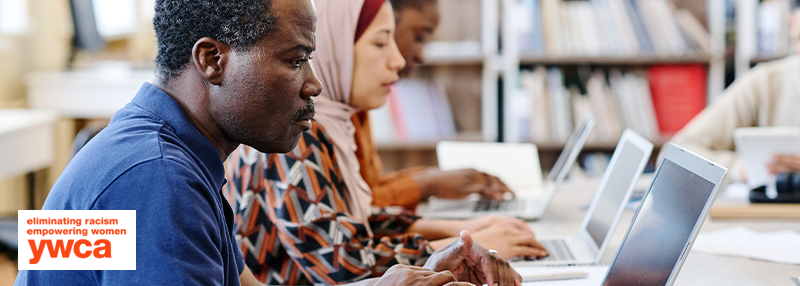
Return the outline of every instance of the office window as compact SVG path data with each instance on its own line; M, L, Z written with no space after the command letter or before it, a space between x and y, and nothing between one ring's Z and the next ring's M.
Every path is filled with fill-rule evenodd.
M150 21L153 19L154 15L155 4L155 0L140 0L140 18L142 19L146 19Z
M0 34L5 35L21 35L27 32L29 24L28 0L0 0Z
M98 31L102 37L110 37L123 36L131 33L136 29L137 4L137 0L93 0L94 12Z

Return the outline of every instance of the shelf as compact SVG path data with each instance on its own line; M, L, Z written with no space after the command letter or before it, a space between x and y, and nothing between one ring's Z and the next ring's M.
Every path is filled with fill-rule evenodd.
M632 57L548 57L527 55L523 55L520 59L520 64L526 65L533 64L556 65L574 65L581 64L604 65L636 65L669 64L692 63L707 64L711 61L711 57L706 55L697 55L677 57L642 56ZM453 56L451 57L438 55L426 59L425 66L472 65L482 65L484 62L484 57L480 56ZM781 57L775 57L773 58L764 58L767 60L777 59Z
M585 143L583 150L590 150L613 151L616 147L619 141L596 142L589 141ZM540 152L553 152L555 151L560 152L564 147L565 143L551 142L534 142ZM654 145L654 149L659 149L669 141L670 137L661 137L655 140L650 140Z
M710 62L711 57L707 55L691 55L676 57L642 56L630 57L548 57L528 55L523 55L520 59L520 64L548 64L555 65L578 64L609 65L639 65L679 63L701 63L706 64Z
M481 131L471 131L467 132L463 132L451 138L444 138L436 140L412 141L403 141L385 142L377 141L375 142L376 148L380 151L422 151L435 150L436 146L439 141L463 141L467 142L472 141L476 142L483 141Z
M380 151L430 151L435 150L436 144L440 141L449 141L482 142L481 132L465 132L450 138L445 138L438 140L412 141L380 142L376 142L376 148ZM595 142L590 141L585 144L583 150L613 151L616 147L618 143L617 141ZM565 143L553 142L533 142L537 147L540 152L560 152L564 147ZM669 141L670 137L662 137L655 140L650 140L654 145L654 149L659 149Z
M426 58L424 66L443 66L466 65L482 65L485 59L481 56L445 56L439 55L437 56L433 56Z

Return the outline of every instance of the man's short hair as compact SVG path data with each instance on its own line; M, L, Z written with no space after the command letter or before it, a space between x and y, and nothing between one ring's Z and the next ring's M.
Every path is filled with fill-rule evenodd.
M398 12L402 11L406 8L413 8L418 10L422 10L425 4L437 3L437 0L389 0L392 5L393 9Z
M208 37L227 44L238 50L246 50L254 45L259 39L275 29L276 21L270 10L272 0L157 0L153 22L158 44L158 53L156 59L158 75L166 79L177 77L190 61L193 47L196 41L203 37Z

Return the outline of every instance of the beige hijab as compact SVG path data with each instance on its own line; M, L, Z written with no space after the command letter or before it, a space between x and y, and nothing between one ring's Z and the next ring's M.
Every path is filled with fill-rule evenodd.
M334 146L334 151L346 188L345 197L349 212L354 217L361 220L369 230L368 218L371 212L372 193L368 185L361 177L359 163L355 153L357 148L354 137L356 131L350 117L359 110L348 104L351 90L354 60L354 46L357 23L364 0L314 0L317 12L316 49L313 56L312 65L317 77L321 80L323 87L322 93L314 99L316 113L315 120L323 127Z

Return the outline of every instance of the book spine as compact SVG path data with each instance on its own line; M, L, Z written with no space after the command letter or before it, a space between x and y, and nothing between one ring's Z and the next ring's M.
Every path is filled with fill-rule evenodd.
M689 121L706 107L706 85L707 71L705 66L688 64L684 65L652 65L647 70L652 100L660 132L665 135L670 136L682 129Z

